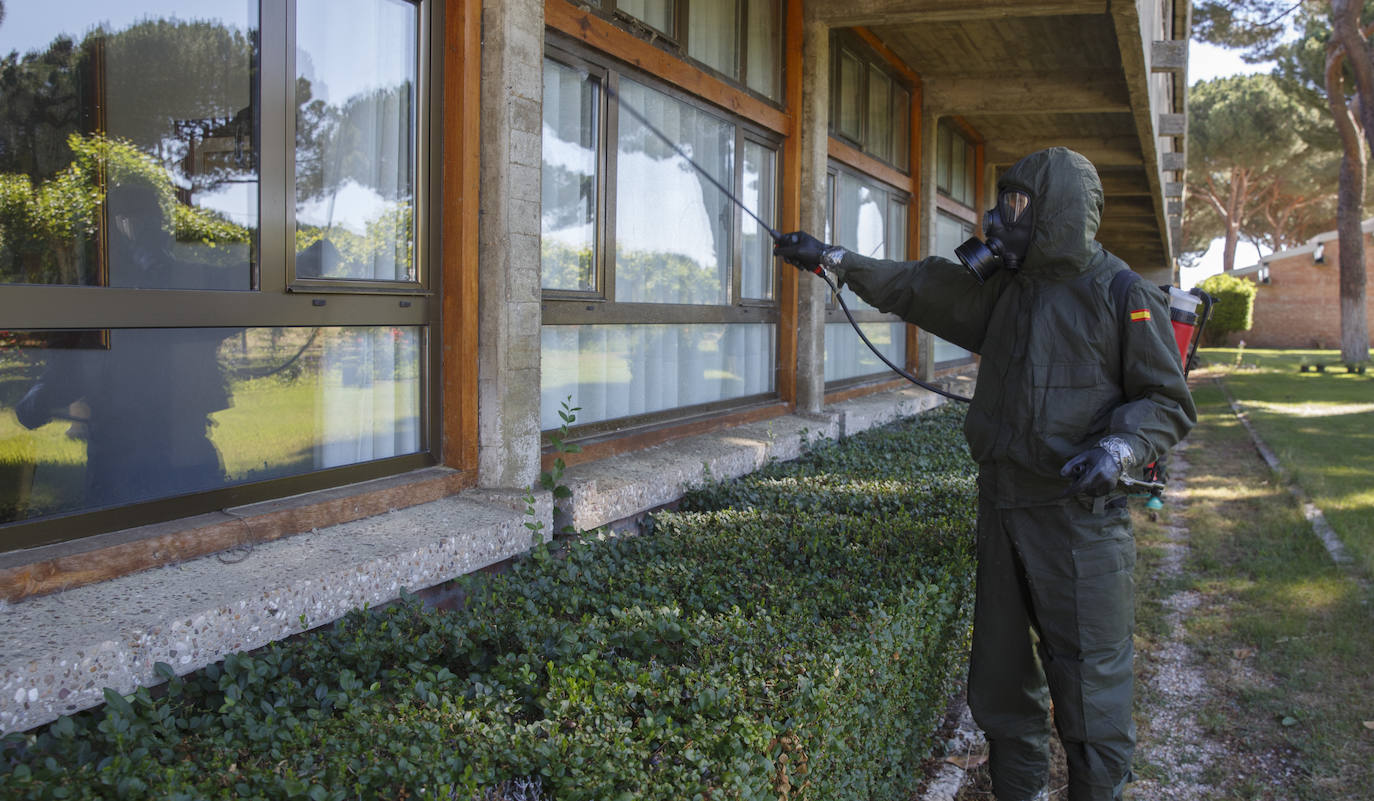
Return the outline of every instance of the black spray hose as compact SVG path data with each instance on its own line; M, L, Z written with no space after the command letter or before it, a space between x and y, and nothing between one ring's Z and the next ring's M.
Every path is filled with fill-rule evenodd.
M950 399L966 403L971 402L971 398L956 394L918 379L906 370L896 365L880 352L868 338L854 319L837 286L823 270L819 268L814 272L827 283L849 322L861 339L879 359L897 374L914 384L935 393Z
M655 126L642 114L608 85L603 86L608 95L617 99L620 110L626 112L640 124L664 142L681 158L699 174L706 179L726 197L767 231L775 244L781 244L782 234L768 225L753 212L727 188L696 162L673 140ZM953 400L969 403L971 399L948 391L918 379L907 371L893 363L878 350L859 327L833 281L818 267L815 271L830 287L850 324L862 340L882 362L899 375L916 385Z

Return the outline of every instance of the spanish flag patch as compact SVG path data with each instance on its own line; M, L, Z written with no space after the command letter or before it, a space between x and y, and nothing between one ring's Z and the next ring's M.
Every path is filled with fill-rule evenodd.
M1130 321L1147 321L1151 319L1151 311L1147 308L1141 308L1143 309L1132 310L1130 313Z

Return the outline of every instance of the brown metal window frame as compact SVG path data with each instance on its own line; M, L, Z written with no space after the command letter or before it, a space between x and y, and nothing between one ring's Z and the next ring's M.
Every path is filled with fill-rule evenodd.
M779 325L781 316L777 297L781 286L779 260L772 260L774 298L741 298L743 239L740 208L734 206L730 233L732 267L725 304L624 303L615 301L615 146L619 132L618 93L621 75L734 126L736 139L731 189L737 198L742 194L744 142L759 144L773 153L772 204L775 219L780 215L783 200L781 175L784 137L658 78L627 66L553 31L546 41L545 58L573 69L583 69L610 84L611 91L598 91L600 127L598 132L595 270L598 286L596 291L542 290L542 325L764 324ZM639 431L665 424L689 422L730 410L744 409L778 401L778 387L772 392L615 419L573 427L571 438L582 441ZM780 334L775 332L775 361Z
M417 9L416 166L414 251L419 282L292 281L294 254L293 174L294 122L294 31L296 0L262 0L259 7L260 75L274 77L258 81L259 127L259 226L253 262L257 268L258 286L251 290L171 290L49 285L0 285L0 314L8 330L57 331L169 328L307 328L353 326L414 327L421 332L420 450L416 453L157 500L0 526L0 552L40 546L391 475L438 463L442 440L440 304L429 298L439 290L440 227L436 218L443 194L441 158L445 4L439 0L406 0ZM267 176L280 176L269 185Z
M597 14L616 23L622 28L638 34L649 32L651 41L702 71L729 83L739 89L780 108L785 81L783 69L784 56L780 47L775 66L775 79L771 94L761 92L749 86L749 59L748 29L751 3L765 3L772 7L778 36L782 37L787 17L786 0L735 0L737 31L736 51L739 59L739 76L734 76L721 72L690 55L690 20L692 0L673 0L674 8L671 15L675 31L662 31L630 13L619 9L617 0L592 0L591 9Z
M836 230L834 221L839 193L839 177L841 173L856 177L865 182L875 184L887 194L887 204L896 202L906 206L907 228L903 233L906 238L906 253L900 255L904 259L911 253L912 245L909 236L911 215L915 213L915 203L911 194L871 174L844 163L832 157L827 167L827 225L832 233ZM879 372L824 382L827 393L834 391L887 379L891 372L885 366ZM872 309L853 309L852 313L855 321L860 324L871 323L905 323L898 315L885 313ZM849 325L849 321L836 300L831 296L826 302L825 323ZM890 225L890 207L884 207L884 225ZM908 344L905 360L909 363L903 367L911 367L912 355ZM891 258L887 253L878 258Z
M918 90L912 74L895 68L888 55L877 50L874 37L865 29L831 31L830 94L830 113L829 133L832 138L903 174L909 174L912 160L909 126L900 113L899 93L906 96L905 106L909 111ZM889 80L888 104L890 129L887 133L892 149L890 157L873 150L874 137L869 130L869 72L878 72ZM842 131L838 123L841 100L841 63L846 54L857 60L859 84L856 93L858 133Z

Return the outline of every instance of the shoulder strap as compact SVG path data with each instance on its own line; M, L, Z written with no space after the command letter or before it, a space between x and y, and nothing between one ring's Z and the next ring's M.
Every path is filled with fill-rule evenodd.
M1124 320L1128 313L1128 296L1130 288L1141 278L1139 274L1127 267L1118 271L1113 277L1109 288L1109 292L1115 306L1119 320Z

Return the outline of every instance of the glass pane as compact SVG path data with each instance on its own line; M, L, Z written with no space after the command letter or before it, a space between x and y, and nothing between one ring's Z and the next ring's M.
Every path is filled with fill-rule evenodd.
M976 173L976 154L974 145L966 142L965 147L966 174L963 202L970 207L974 206L977 198L976 192L978 177Z
M865 146L866 151L886 161L892 161L892 135L891 80L884 72L870 65L868 81L867 125L866 129L868 136Z
M775 357L775 326L762 324L695 324L673 325L544 326L542 330L541 427L545 430L558 428L562 422L558 415L561 403L571 395L574 406L580 406L575 423L584 424L766 393L774 391Z
M421 449L421 330L414 327L119 329L107 331L6 332L0 345L0 524L157 499L417 452Z
M967 172L966 145L963 139L956 134L952 136L952 157L951 196L957 201L966 205L969 203L966 190L967 186Z
M894 164L901 170L909 170L910 163L910 93L898 85L894 90L893 139Z
M827 382L881 373L889 369L863 342L847 322L826 324L825 341L825 378ZM860 323L860 328L878 350L896 365L904 366L906 346L905 324L898 322Z
M748 215L741 215L743 272L741 280L741 293L744 298L763 299L772 298L775 260L772 254L772 239L768 232ZM745 141L743 151L743 188L741 198L743 204L770 226L775 226L774 208L775 202L775 152L757 143Z
M934 253L953 260L954 248L973 235L973 225L941 212L937 212L934 233ZM936 363L969 358L972 354L968 351L960 348L932 335L933 345L933 357Z
M739 17L738 0L692 0L688 9L688 54L720 72L733 78L738 78L740 73L739 32Z
M904 260L908 259L907 242L907 205L901 202L893 201L889 203L888 237L887 251L886 258L894 260Z
M834 88L836 100L833 106L836 111L836 128L839 133L857 142L861 140L862 135L860 114L862 75L862 64L854 54L841 49L838 54L839 62L838 79Z
M951 176L952 172L951 163L952 135L948 128L942 125L937 130L936 163L936 171L937 189L949 195L952 191Z
M256 2L212 0L134 0L118 3L7 3L0 11L0 70L5 86L0 92L0 283L243 290L255 288L253 249L258 227L257 109L253 86L258 70L256 46L259 22Z
M675 0L616 0L616 9L630 15L658 30L667 34L671 37L676 35L674 22L675 12Z
M747 48L746 78L748 87L770 98L779 99L780 95L778 78L780 70L781 46L779 0L748 0L748 22L746 26Z
M598 119L597 114L599 85L595 79L553 61L545 60L544 67L542 158L541 260L543 288L592 292L596 289L595 270Z
M401 281L419 280L414 260L415 97L417 70L417 7L403 0L299 0L297 7L296 78L296 272L297 277Z
M885 258L888 252L887 223L887 195L881 188L847 172L842 172L839 177L834 243L856 253L873 258ZM874 308L845 287L844 298L851 310Z
M619 115L617 162L615 297L617 301L687 304L726 304L732 266L732 221L738 216L728 198L662 140L629 114ZM723 186L733 186L734 126L709 114L642 85L622 79L619 96L679 146L702 169Z

